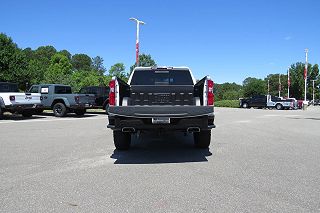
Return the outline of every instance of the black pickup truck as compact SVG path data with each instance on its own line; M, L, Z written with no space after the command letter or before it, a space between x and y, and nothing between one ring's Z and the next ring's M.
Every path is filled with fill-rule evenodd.
M109 104L109 87L105 86L87 86L89 87L84 87L80 89L79 94L93 94L95 97L95 106L92 108L103 109L107 111Z
M239 99L240 103L239 103L241 108L247 108L254 107L263 108L267 108L271 109L274 108L278 110L285 109L293 109L297 108L297 101L293 98L288 99L284 99L279 97L268 95L259 95L248 98L241 98Z
M120 150L125 150L130 147L131 139L131 135L136 133L139 134L144 131L162 132L171 131L181 131L187 133L193 133L195 146L199 148L208 148L211 140L211 129L215 128L214 121L214 106L213 81L207 76L196 83L189 68L185 67L137 67L132 72L127 83L118 78L114 77L110 82L109 105L108 114L109 122L108 127L113 130L114 143L116 148Z

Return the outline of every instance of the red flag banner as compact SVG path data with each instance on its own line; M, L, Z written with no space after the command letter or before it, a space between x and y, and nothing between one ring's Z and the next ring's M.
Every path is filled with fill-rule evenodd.
M308 78L307 77L307 68L305 66L304 73L304 79Z
M290 79L290 71L288 69L288 86L289 88L291 84Z

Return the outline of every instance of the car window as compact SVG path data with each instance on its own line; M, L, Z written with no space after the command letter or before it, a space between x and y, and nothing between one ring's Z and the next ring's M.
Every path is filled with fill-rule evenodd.
M55 86L55 93L58 94L70 94L72 93L71 88L72 87L66 86Z
M29 91L31 93L38 93L39 91L39 86L32 86Z
M193 85L193 81L189 70L138 70L140 71L135 71L132 77L131 84L132 85Z
M13 83L1 83L0 86L0 92L19 92L18 85Z

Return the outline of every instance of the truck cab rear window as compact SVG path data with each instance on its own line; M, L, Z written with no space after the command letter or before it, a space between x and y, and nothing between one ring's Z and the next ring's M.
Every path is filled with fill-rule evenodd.
M55 86L55 94L70 94L72 93L71 88L72 87L64 86Z
M133 77L132 75L131 85L193 85L193 81L190 73L189 70L171 70L167 71L151 70L138 70L134 72Z
M19 92L18 85L13 83L4 83L6 82L2 83L1 81L0 86L0 92Z

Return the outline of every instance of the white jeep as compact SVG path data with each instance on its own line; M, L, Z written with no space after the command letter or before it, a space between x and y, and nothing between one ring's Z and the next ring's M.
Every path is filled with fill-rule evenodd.
M16 113L22 114L25 117L30 117L37 112L36 111L36 110L42 108L41 99L41 94L39 93L23 93L19 92L17 84L5 82L0 82L0 119L2 118L3 112L7 112Z

